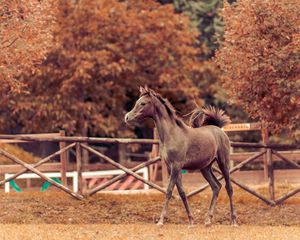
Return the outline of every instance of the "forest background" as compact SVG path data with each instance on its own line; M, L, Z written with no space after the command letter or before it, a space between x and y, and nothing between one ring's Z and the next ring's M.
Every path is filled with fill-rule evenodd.
M1 80L0 115L0 133L29 133L56 132L63 129L70 135L113 137L153 137L148 123L143 130L128 128L123 121L124 114L131 108L138 95L138 86L147 85L156 90L169 99L182 117L195 107L195 103L201 106L213 105L224 109L234 122L261 121L273 134L282 133L281 142L295 142L299 137L300 107L299 88L300 62L299 5L296 0L271 1L245 0L225 2L218 0L168 0L134 0L118 1L114 0L42 1L4 1L0 8L0 49L0 76ZM234 141L260 141L259 133L234 135Z

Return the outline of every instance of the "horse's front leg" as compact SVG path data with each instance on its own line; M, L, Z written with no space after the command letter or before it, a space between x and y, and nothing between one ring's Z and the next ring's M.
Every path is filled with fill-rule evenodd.
M157 225L163 225L164 221L165 218L167 214L167 210L170 199L171 199L173 190L175 185L177 181L178 176L180 169L177 168L173 166L171 168L169 182L167 190L166 197L163 207L160 217L159 221L158 221Z

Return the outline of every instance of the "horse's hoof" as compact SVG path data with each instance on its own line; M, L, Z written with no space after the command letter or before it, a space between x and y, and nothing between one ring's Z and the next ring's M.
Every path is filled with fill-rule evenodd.
M234 221L232 221L231 225L234 227L239 227L238 223L237 223L235 219Z
M193 228L195 227L194 223L190 223L188 226L189 230L191 228Z
M189 219L189 228L192 228L194 225L194 220L192 216L190 216Z
M212 223L211 219L206 219L204 223L205 225L205 227L209 227L213 224Z
M156 225L159 227L162 227L164 224L163 223L159 221Z

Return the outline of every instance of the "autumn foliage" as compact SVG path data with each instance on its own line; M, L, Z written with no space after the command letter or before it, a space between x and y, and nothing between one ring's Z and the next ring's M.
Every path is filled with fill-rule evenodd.
M263 1L259 0L241 0L231 6L227 4L222 15L225 22L225 40L222 47L219 51L216 59L223 72L223 85L233 102L239 104L248 112L251 117L260 119L273 131L286 129L299 131L300 121L300 35L299 27L300 25L300 6L298 0L282 0L278 1L268 0Z
M143 0L138 1L94 0L83 0L76 3L69 1L62 1L60 5L59 26L55 34L56 46L50 53L38 72L34 74L23 74L21 81L27 83L30 94L20 96L0 102L0 106L3 113L0 118L0 125L3 130L18 127L27 132L43 132L64 129L70 134L113 136L129 134L124 126L123 120L124 114L138 95L138 85L147 85L167 95L176 106L185 106L204 92L209 92L208 88L196 88L206 85L205 79L213 71L213 67L207 63L199 62L198 57L202 49L196 46L195 41L198 34L190 25L188 17L175 13L171 5L161 5L155 1Z
M16 78L22 71L32 71L35 65L43 60L47 51L51 45L52 35L54 24L56 8L55 1L49 0L38 1L36 0L1 0L0 7L0 91L19 90L20 85Z

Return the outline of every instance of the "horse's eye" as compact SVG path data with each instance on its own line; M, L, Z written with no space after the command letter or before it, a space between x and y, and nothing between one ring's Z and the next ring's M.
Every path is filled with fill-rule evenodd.
M141 106L145 106L147 104L145 102L141 102L140 104Z

